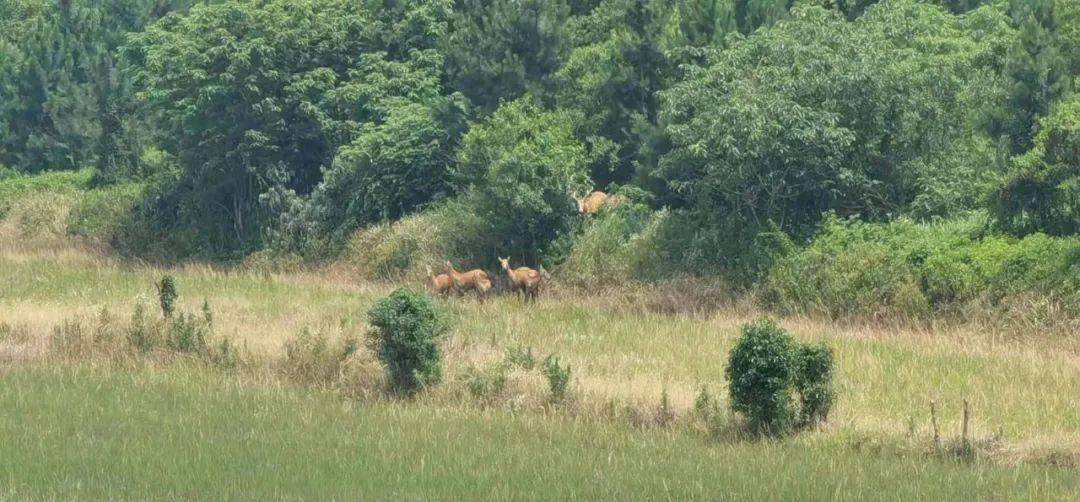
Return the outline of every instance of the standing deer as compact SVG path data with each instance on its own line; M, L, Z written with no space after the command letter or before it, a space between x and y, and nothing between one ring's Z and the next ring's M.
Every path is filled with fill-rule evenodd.
M541 284L546 277L549 277L542 267L539 271L526 267L511 268L509 262L509 258L497 257L500 262L502 267L506 272L510 282L511 291L515 292L519 291L522 292L524 301L535 300Z
M450 292L453 287L453 282L450 276L446 273L435 275L429 265L426 269L429 280L428 281L428 288L435 294L440 295L444 295Z
M618 205L623 201L623 197L619 195L609 195L601 191L594 191L586 197L577 200L578 208L580 213L586 215L594 215L598 213L602 207L614 207Z
M470 290L475 290L482 301L485 295L492 287L492 282L485 271L477 269L462 273L455 270L451 263L448 260L445 264L445 274L449 276L452 282L454 290L460 294Z

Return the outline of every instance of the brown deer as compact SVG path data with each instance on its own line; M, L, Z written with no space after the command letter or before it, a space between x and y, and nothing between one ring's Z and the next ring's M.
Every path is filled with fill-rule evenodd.
M613 207L617 206L623 201L623 197L618 195L609 195L601 191L594 191L586 197L577 200L579 212L585 215L595 215L604 207Z
M485 271L477 269L462 273L455 270L451 263L448 260L445 264L445 274L449 276L452 282L454 290L460 294L470 290L476 291L482 300L484 296L492 287L492 282Z
M444 295L450 292L453 287L453 282L450 276L444 273L435 275L429 265L426 269L428 277L428 286L430 291L438 295Z
M545 270L541 267L539 271L526 267L511 268L509 262L509 258L497 257L500 262L502 267L506 272L510 282L510 288L512 292L522 292L524 301L535 300L539 291L539 287L545 278L549 277Z

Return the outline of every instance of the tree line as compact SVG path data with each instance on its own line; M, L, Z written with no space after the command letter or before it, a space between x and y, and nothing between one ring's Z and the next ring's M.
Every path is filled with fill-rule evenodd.
M1080 70L1080 1L1042 0L11 0L0 5L0 164L19 172L95 167L95 184L144 183L146 191L116 239L135 252L152 249L177 256L239 256L268 247L318 257L332 256L357 229L398 218L450 200L463 201L487 223L485 245L531 257L556 259L561 240L575 231L575 197L593 189L623 192L639 204L676 211L695 228L688 239L724 269L755 268L751 251L771 232L808 240L828 215L880 222L904 216L923 221L985 210L1003 233L1075 235L1080 227L1080 102L1074 97Z

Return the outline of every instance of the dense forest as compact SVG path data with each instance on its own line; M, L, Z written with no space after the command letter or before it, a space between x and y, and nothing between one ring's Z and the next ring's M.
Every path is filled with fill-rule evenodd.
M554 268L568 281L653 280L681 275L718 276L784 310L868 315L886 308L923 316L975 301L1003 304L1038 293L1080 316L1080 20L1080 1L1068 0L3 0L0 4L0 180L49 171L93 169L91 184L112 194L81 210L114 220L100 237L120 252L147 259L244 260L254 256L307 261L350 260L372 275L394 275L451 259L489 268L497 254ZM574 201L597 189L625 201L583 219Z

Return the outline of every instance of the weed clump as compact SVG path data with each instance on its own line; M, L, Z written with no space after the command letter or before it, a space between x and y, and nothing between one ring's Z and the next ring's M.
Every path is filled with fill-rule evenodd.
M171 318L175 309L175 305L178 294L175 279L170 275L165 275L157 285L159 301L163 315L167 318Z
M569 365L561 366L559 356L552 354L543 360L542 371L548 382L551 393L551 401L556 404L564 401L568 393L571 376L571 369Z
M781 436L791 433L795 428L809 426L825 419L833 403L832 379L833 361L831 349L823 345L800 345L784 330L767 318L742 326L742 335L731 352L726 372L733 411L745 416L751 432L758 435ZM800 398L796 407L795 394Z
M339 381L346 360L358 350L359 345L355 339L349 338L343 339L338 346L333 346L324 334L313 333L305 327L298 335L284 343L285 355L282 365L283 372L294 381L320 387L330 387Z
M404 289L399 289L376 303L368 313L369 321L373 328L370 334L376 353L388 372L391 384L395 390L404 394L411 394L424 387L440 383L442 375L439 340L448 330L449 326L443 313L438 310L424 294Z

